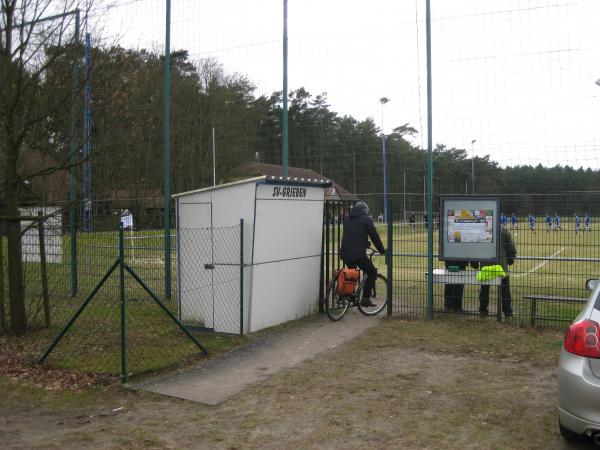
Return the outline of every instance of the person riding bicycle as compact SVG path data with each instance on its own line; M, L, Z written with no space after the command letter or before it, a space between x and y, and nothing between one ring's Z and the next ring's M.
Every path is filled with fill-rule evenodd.
M350 268L359 268L368 276L363 291L361 302L361 306L370 307L377 306L370 301L370 298L377 275L377 270L366 254L366 250L369 246L369 237L381 255L385 254L385 249L371 218L368 214L369 210L368 206L365 202L359 201L353 207L350 212L349 217L344 226L344 232L341 245L340 256L344 263Z

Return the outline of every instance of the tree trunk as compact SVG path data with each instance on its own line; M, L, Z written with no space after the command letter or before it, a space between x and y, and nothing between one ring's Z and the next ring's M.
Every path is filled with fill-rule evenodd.
M38 225L39 247L42 290L43 310L44 308L45 328L51 328L51 313L49 301L47 267L45 245L45 235L43 215L41 207L38 213L39 220Z
M17 120L15 116L15 109L18 96L17 91L18 87L15 81L15 67L12 63L12 22L17 1L13 1L8 4L3 12L6 19L6 27L4 31L4 45L1 64L2 76L0 87L2 91L2 112L4 116L4 127L1 145L5 154L4 177L4 187L5 215L10 218L6 222L8 246L8 268L10 319L10 328L14 334L21 335L25 333L27 326L23 277L21 238L21 230L18 206L18 187L19 181L17 169L17 163L19 151L19 141L17 129Z
M3 238L4 237L0 236L0 326L2 331L6 332L8 329L6 322L4 291L4 259Z
M9 138L4 143L6 147L5 184L5 214L12 219L6 221L8 248L8 268L10 319L10 327L12 332L17 335L21 335L25 333L27 325L23 279L21 236L21 230L20 221L13 219L19 216L18 201L18 183L16 159L17 151L11 143Z
M7 222L8 258L9 303L10 307L10 327L12 332L17 335L21 335L25 333L27 326L22 264L21 232L20 221L11 220ZM19 214L15 193L6 188L6 212L8 216L15 217ZM8 176L9 169L6 173Z

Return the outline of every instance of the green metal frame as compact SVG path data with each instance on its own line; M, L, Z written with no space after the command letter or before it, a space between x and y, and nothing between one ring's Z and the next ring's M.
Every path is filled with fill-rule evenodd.
M130 274L142 287L165 313L186 335L203 353L203 354L207 355L208 351L172 313L160 300L156 294L147 286L139 275L129 266L125 263L124 267Z
M126 360L126 319L125 284L125 272L124 249L123 224L120 222L119 231L119 255L118 259L119 263L119 275L120 309L120 335L121 357L121 382L125 383L127 379Z
M112 273L118 266L120 262L118 259L105 274L101 280L84 300L80 306L71 318L55 338L49 347L38 362L41 364L45 361L47 357L63 337L79 316L85 309L100 289L108 279Z
M165 313L205 355L208 354L207 350L173 314L165 306L151 289L147 286L139 275L130 267L125 262L123 227L121 222L119 229L119 255L117 259L88 296L82 303L71 318L55 338L51 344L39 360L40 364L44 363L46 359L88 305L116 268L119 267L120 292L120 338L121 360L121 370L120 379L122 383L126 382L128 377L126 365L126 351L127 347L126 334L126 301L125 278L125 270L134 278Z

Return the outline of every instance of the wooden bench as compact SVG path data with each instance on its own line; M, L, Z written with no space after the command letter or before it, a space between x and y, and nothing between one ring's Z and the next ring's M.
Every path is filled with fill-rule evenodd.
M534 294L522 296L526 300L531 300L530 309L530 321L531 325L535 325L537 306L537 301L544 301L575 304L583 304L587 303L588 299L587 298L573 297L560 296L542 295L532 295Z

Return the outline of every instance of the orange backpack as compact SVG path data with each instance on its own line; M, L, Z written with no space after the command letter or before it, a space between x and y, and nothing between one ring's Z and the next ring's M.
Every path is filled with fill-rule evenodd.
M357 269L344 268L339 271L337 279L337 293L340 295L349 295L353 294L356 287L358 283L360 275L360 271Z

